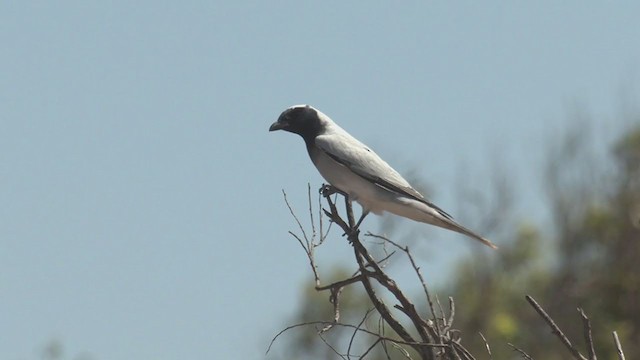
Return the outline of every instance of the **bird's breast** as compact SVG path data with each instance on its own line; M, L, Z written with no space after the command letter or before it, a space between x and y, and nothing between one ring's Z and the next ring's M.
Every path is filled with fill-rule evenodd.
M359 203L364 208L374 213L379 214L384 211L384 194L377 185L353 172L346 166L338 162L316 147L308 147L310 158L324 179L335 187L348 194L351 198Z

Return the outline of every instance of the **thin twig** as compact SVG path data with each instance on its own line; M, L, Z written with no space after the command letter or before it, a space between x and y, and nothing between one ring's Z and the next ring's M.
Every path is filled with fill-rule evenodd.
M311 187L309 182L308 185L308 197L309 211L310 219L312 230L312 239L316 239L316 231L314 219L313 214L313 210L311 196Z
M479 334L483 341L485 345L487 352L489 356L489 359L492 359L492 355L491 351L490 346L484 335L480 332L479 333Z
M368 309L359 324L356 326L350 339L347 351L347 357L349 357L352 349L353 343L358 332L367 319L370 314L374 309Z
M313 255L313 251L311 247L305 245L300 237L294 233L290 231L288 233L294 237L297 240L304 250L306 254L313 272L316 285L317 286L319 286L320 281L315 262Z
M294 212L288 201L286 193L283 188L282 191L284 198L286 204L288 208L290 213L293 217L297 223L298 226L302 233L304 238L308 241L308 238L304 229L300 221Z
M455 352L459 355L463 355L465 359L466 360L476 360L474 356L459 343L457 342L451 342L451 344L455 350Z
M408 351L404 348L395 343L392 342L391 345L397 350L403 354L407 359L412 360L412 359Z
M362 354L359 358L360 359L364 359L374 347L383 341L379 338L363 353Z
M320 283L320 280L316 265L315 264L313 252L314 247L313 240L308 238L298 218L295 214L287 198L286 192L282 189L284 200L292 216L295 220L302 233L304 238L304 242L300 237L291 231L287 232L295 238L302 247L306 254L313 272L316 285L317 287ZM311 218L312 226L313 224L313 218L311 209L311 205L310 192L309 195L309 202ZM316 236L314 227L313 234L313 239Z
M533 358L524 351L514 345L510 343L507 343L507 345L511 347L514 351L519 352L523 359L528 360L533 360Z
M391 292L405 310L408 311L407 315L418 332L424 343L432 343L433 341L428 334L425 326L423 326L424 322L417 312L414 305L410 302L398 287L395 282L385 274L368 252L366 248L362 245L356 236L351 240L362 271L364 274L364 265L361 259L366 259L368 264L373 267L373 271L376 275L376 280L390 292ZM427 355L430 350L425 353L425 349L419 347L415 350L432 360L436 355ZM385 308L387 315L383 314L387 322L392 321L399 325L399 324Z
M361 273L350 278L343 280L338 281L328 285L322 286L318 286L317 285L316 290L321 291L328 290L328 289L344 287L351 284L361 281L363 276Z
M326 326L327 324L331 324L342 327L347 328L355 329L357 327L355 325L342 323L335 323L327 321L314 321L310 322L305 322L292 325L288 326L279 332L274 337L271 341L269 345L266 353L268 353L277 339L283 334L289 330L303 326L318 325ZM360 332L376 337L389 342L402 345L417 346L434 347L434 348L447 346L447 345L427 343L415 342L409 342L405 341L382 336L379 334L368 330L363 328L358 328Z
M340 357L341 359L346 360L348 359L348 356L346 357L342 354L339 353L337 349L330 344L324 337L321 332L318 335L320 339L324 342L324 344L328 346L333 352L334 353Z
M398 335L407 342L416 343L412 336L405 329L391 314L389 310L378 297L375 292L368 277L364 276L362 282L369 297L376 309L385 320ZM360 268L363 273L365 273L365 266L361 255L359 254L356 246L354 246L354 252Z
M446 320L446 316L443 309L442 305L437 294L435 295L436 301L436 303L440 312L441 319L440 317L440 319L442 323L443 329L446 325L447 326ZM445 333L444 330L443 333Z
M594 347L591 324L589 319L584 312L582 308L577 308L578 311L581 317L583 322L584 332L585 341L587 346L588 352L589 360L597 360Z
M424 293L426 296L433 319L435 323L435 330L437 337L438 343L442 343L442 336L434 308L433 302L432 300L425 281L419 268L410 252L408 247L405 247L406 253L411 262L412 266L420 281L423 288Z
M393 245L405 253L411 262L412 266L420 281L427 299L432 316L435 323L435 328L433 336L438 343L442 343L442 335L438 324L435 310L425 281L418 266L410 252L408 246L402 246L391 240L383 236L374 234L368 231L365 235L383 240ZM411 303L407 303L411 306L402 305L403 311L410 319L414 320L414 316L406 311L414 312L423 324L424 322L418 315ZM422 327L416 324L416 327L419 332ZM428 330L433 330L432 327L425 326ZM398 298L401 302L403 301Z
M333 305L334 311L334 317L333 322L324 326L319 332L321 334L328 331L333 328L333 326L339 322L340 318L340 312L339 297L344 287L335 287L330 289L330 293L329 302Z
M446 333L450 330L451 326L452 326L455 315L455 304L453 299L454 298L450 296L448 299L449 299L449 315L446 326L444 327L443 332Z
M576 360L587 360L571 343L569 340L556 324L553 320L542 308L531 296L527 295L525 298L551 328L553 333L557 336L569 351Z
M625 360L625 356L623 352L621 344L616 331L613 331L612 335L613 335L615 345L619 360Z
M385 336L385 323L383 318L379 316L378 321L378 333L382 335L383 336ZM392 359L389 353L386 341L383 340L381 343L381 346L388 360Z

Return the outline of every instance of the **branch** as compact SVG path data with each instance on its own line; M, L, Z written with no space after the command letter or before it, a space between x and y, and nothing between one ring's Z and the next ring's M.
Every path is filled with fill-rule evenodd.
M591 324L589 319L581 308L577 308L578 311L583 321L585 341L588 348L588 352L589 360L597 360L595 353L593 340L592 335L592 331Z
M356 325L341 323L333 323L325 321L313 321L311 322L305 322L292 325L288 326L279 332L274 337L271 341L267 350L266 354L268 354L273 345L278 338L283 334L289 330L300 327L304 326L315 325L320 325L325 326L328 324L332 324L334 325L352 329L357 329L357 331L373 336L382 340L397 344L415 346L422 346L438 348L439 347L446 347L449 345L414 342L409 342L401 340L390 338L357 326Z
M331 211L324 210L325 213L332 221L340 226L354 246L354 251L359 267L361 274L369 274L372 272L366 269L367 265L373 267L375 273L383 273L375 261L369 262L365 265L363 261L363 251L368 257L368 253L359 241L357 231L354 231L339 215L336 207L330 196L332 192L326 186L322 190ZM374 306L385 320L400 337L406 342L411 343L415 343L415 341L402 325L393 317L389 310L377 296L370 281L368 276L362 276L361 281L366 291Z
M313 324L324 326L317 331L322 340L326 342L322 334L335 326L353 328L353 333L349 341L345 354L340 354L334 347L330 346L334 353L343 358L351 358L356 336L361 332L376 337L375 341L368 346L360 358L368 356L377 345L381 346L383 353L389 357L387 341L407 358L411 358L408 352L399 345L406 345L414 349L422 360L449 359L471 360L475 359L460 343L459 333L451 328L455 311L453 301L450 297L450 313L447 319L436 296L441 318L437 314L425 280L418 265L407 246L402 246L384 237L369 233L365 234L383 240L382 244L386 256L381 260L376 260L360 240L358 227L354 217L353 205L350 197L329 185L325 185L320 189L319 204L319 236L316 227L311 198L310 186L308 192L309 209L311 224L311 235L304 231L301 223L288 202L285 191L283 191L286 204L302 234L301 237L289 231L305 251L314 274L317 291L331 291L330 301L334 306L334 321L320 321L300 324L288 327L276 335L269 346L268 352L276 339L287 330L300 326ZM314 257L314 249L324 241L328 233L323 227L323 214L330 220L329 229L334 222L341 228L354 250L354 254L359 269L349 277L326 285L321 285ZM422 286L431 314L431 320L423 319L414 305L393 280L383 270L388 260L396 251L388 253L385 244L392 245L406 254ZM369 299L380 316L378 334L363 328L371 309L358 325L340 323L339 296L343 288L358 282L362 283ZM387 291L399 302L393 306L407 316L420 338L419 342L392 313L391 307L385 304L376 289L383 294ZM344 196L346 218L341 217L336 206L337 195L333 194L340 194ZM384 331L387 324L401 340L384 337ZM322 196L327 203L327 208L323 208ZM377 280L379 289L371 280Z
M397 308L404 312L414 323L414 324L424 341L431 341L435 340L439 343L443 343L442 337L434 309L432 301L425 282L419 268L413 258L407 246L403 247L391 240L383 236L373 234L369 232L364 235L380 239L389 243L404 252L408 257L416 274L421 282L422 287L428 301L429 307L432 314L435 326L435 330L424 321L419 315L414 306L395 285L395 281L393 284L393 289L388 287L383 283L383 285L401 302L402 306ZM426 329L431 332L431 334L427 334L424 329ZM396 289L399 294L396 295Z
M282 192L285 202L290 213L295 220L304 237L304 241L297 235L291 231L287 232L295 238L302 247L306 254L313 272L316 286L319 286L320 282L319 274L318 274L314 259L314 250L315 246L317 246L314 242L316 235L312 209L311 208L311 204L310 191L309 194L309 210L312 226L313 231L312 239L308 238L306 233L299 220L288 201L286 193L283 188ZM320 220L320 226L322 223L320 218ZM321 242L322 240L322 233L321 235ZM322 231L322 225L320 230Z
M616 331L613 331L612 336L613 334L614 341L616 348L619 360L625 360L625 356L623 352L621 344Z
M346 196L345 201L346 210L348 218L348 223L341 219L337 211L335 204L327 194L332 192L325 187L321 191L325 194L325 198L329 205L331 212L325 210L325 214L342 228L354 248L354 254L358 263L360 271L364 276L361 281L367 293L375 307L388 324L406 341L414 341L412 337L377 296L370 282L370 278L373 277L399 301L424 343L432 343L435 336L431 336L427 331L429 328L416 311L415 307L407 298L397 286L394 280L387 276L378 263L369 253L359 240L359 231L355 226L351 201ZM427 359L434 359L435 355L432 350L414 346L415 350Z
M531 296L527 295L525 298L538 313L547 323L551 327L552 331L561 341L565 346L571 353L575 360L588 360L577 350L576 350L569 340L555 323L552 319L542 308Z
M507 345L511 347L514 351L519 352L523 359L528 360L533 360L533 358L525 352L511 343L507 343Z
M489 344L486 339L484 335L480 332L479 333L479 334L483 341L490 359L492 359L492 355L491 350Z
M352 347L355 340L355 338L358 332L367 319L370 314L373 310L374 309L368 309L362 319L358 324L354 330L352 335L350 339L347 351L347 356L349 356L351 352ZM379 339L380 338L376 339L379 340Z
M341 288L354 283L362 281L363 275L359 274L357 275L347 279L338 281L328 285L322 286L316 286L316 290L321 291L322 291L335 288Z

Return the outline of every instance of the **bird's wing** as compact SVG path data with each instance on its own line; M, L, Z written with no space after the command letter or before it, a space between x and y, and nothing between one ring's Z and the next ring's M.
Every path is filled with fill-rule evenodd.
M346 133L337 132L335 133L320 135L315 138L315 145L333 159L337 162L343 165L358 175L386 189L406 196L415 199L432 207L439 212L446 218L451 219L451 216L444 211L428 201L417 191L395 170L386 162L379 157L375 152L359 141Z

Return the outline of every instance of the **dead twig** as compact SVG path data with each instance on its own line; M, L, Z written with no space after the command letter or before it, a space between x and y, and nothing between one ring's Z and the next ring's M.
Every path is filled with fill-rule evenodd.
M519 352L523 359L528 360L533 360L533 358L525 352L511 343L507 343L507 345L511 347L514 351Z
M584 336L588 351L589 360L598 360L595 353L593 340L592 335L592 331L591 324L589 319L581 308L578 308L577 310L582 318L584 330Z
M310 214L313 231L313 237L309 239L300 221L296 215L288 201L286 192L282 189L284 200L290 213L296 222L299 228L303 235L304 241L297 235L291 231L287 232L295 238L304 250L307 257L313 273L316 286L319 286L320 280L314 258L314 249L316 245L314 242L316 235L314 223L313 218L313 214L311 208L311 204L310 191L309 194Z
M542 308L531 296L527 295L525 298L551 328L553 333L557 336L569 351L576 360L587 360L571 343L564 333L560 329L553 320Z
M360 332L392 343L403 345L418 346L432 347L436 348L441 347L445 347L448 345L426 343L416 342L408 342L401 340L387 337L361 327L357 330ZM269 345L266 353L268 353L275 342L281 335L290 330L296 328L305 326L316 325L326 326L328 324L333 323L326 321L314 321L310 322L305 322L292 325L288 326L279 332L274 337L271 341ZM356 325L341 323L336 323L333 325L352 329L356 329L358 327Z
M359 329L360 329L367 319L373 310L374 309L368 309L367 311L358 325L356 326L350 339L347 351L347 357L349 357L354 341ZM381 340L378 337L377 341Z
M613 335L615 345L619 360L625 360L625 356L623 352L621 344L616 331L613 331L612 335Z
M479 334L483 341L485 345L487 352L489 356L489 359L492 359L492 355L491 351L490 346L485 337L480 331Z

